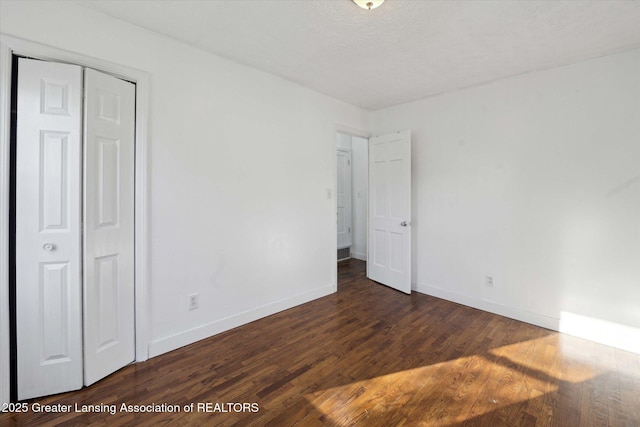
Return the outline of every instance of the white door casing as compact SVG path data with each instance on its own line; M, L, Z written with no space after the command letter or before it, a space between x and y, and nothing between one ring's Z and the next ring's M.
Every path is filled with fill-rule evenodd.
M406 293L411 293L411 135L409 130L392 134L369 138L369 225L367 275L370 279Z
M134 188L135 88L133 84L91 69L85 69L84 148L84 182L85 186L84 207L84 343L85 385L89 385L135 360L134 296Z
M81 257L81 219L80 215L82 70L79 66L24 59L19 59L16 183L16 287L18 374L18 399L23 399L82 388L83 383L82 366Z
M149 355L149 317L148 312L149 252L148 153L148 117L150 86L150 74L145 71L103 60L95 56L88 56L10 36L0 33L0 403L9 403L9 380L10 376L9 355L10 340L9 335L9 249L8 245L9 227L8 217L10 202L9 196L10 146L10 96L12 79L17 77L11 73L12 54L49 61L70 63L106 71L136 84L136 102L135 185L135 286L136 290L135 309L136 361L148 360Z
M351 207L352 203L351 192L351 153L349 150L337 149L337 187L336 191L337 211L337 248L340 249L352 246L352 212Z

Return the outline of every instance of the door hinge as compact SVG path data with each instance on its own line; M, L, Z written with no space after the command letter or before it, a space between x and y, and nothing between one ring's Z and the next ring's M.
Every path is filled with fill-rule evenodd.
M350 166L350 160L348 160L348 166Z
M351 231L351 229L349 226L348 228L348 233L352 232Z

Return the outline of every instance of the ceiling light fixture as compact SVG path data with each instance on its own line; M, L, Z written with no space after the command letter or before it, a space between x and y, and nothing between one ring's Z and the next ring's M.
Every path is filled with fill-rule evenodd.
M364 9L368 9L369 10L374 9L380 6L384 1L385 0L352 0L355 4Z

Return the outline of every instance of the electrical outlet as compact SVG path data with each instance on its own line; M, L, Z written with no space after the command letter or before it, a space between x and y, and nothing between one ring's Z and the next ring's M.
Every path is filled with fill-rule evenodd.
M189 310L193 310L198 309L199 303L199 293L196 293L188 295L188 308Z
M485 283L487 287L494 287L494 280L493 276L486 276L486 278Z

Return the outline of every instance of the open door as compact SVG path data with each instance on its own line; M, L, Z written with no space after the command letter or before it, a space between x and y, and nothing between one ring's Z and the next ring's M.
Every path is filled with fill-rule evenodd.
M411 135L409 130L397 133L369 138L369 245L367 265L367 275L370 279L408 294L411 294Z

